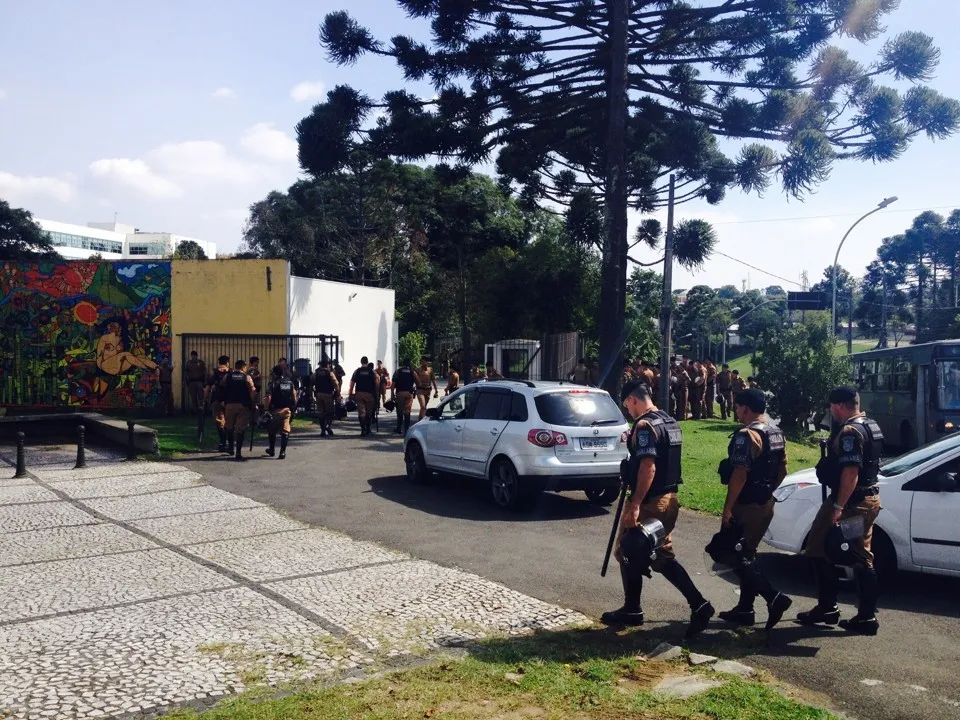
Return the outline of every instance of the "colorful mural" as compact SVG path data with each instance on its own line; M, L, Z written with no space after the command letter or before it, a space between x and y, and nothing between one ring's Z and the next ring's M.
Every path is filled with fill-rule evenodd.
M171 289L171 267L169 262L58 262L44 263L0 263L0 404L9 406L115 408L156 407L160 401L158 366L171 359L172 341L170 327Z

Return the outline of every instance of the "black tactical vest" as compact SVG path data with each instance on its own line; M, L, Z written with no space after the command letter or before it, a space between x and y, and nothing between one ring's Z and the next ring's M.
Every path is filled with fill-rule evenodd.
M231 372L227 370L222 370L218 368L212 372L211 382L213 385L212 400L220 402L225 402L226 394L225 388L221 384L222 379Z
M226 403L238 403L248 405L251 403L249 388L247 381L248 377L246 373L240 370L233 370L227 376L224 391L224 399Z
M415 386L415 382L413 374L409 367L407 367L398 369L394 376L395 388L396 391L407 392L412 392Z
M755 503L765 503L771 495L773 486L777 480L777 473L782 464L785 453L785 437L780 429L769 424L757 421L745 427L752 430L761 436L762 442L762 450L760 456L754 460L747 474L747 481L738 498L738 503L746 504ZM732 454L735 435L728 448L728 454Z
M325 369L318 370L314 378L314 388L317 393L324 394L331 394L334 392L335 388L333 379L329 370Z
M294 385L291 379L284 378L273 383L270 389L270 409L273 410L285 408L292 409L295 407L293 393L294 389Z
M883 435L879 426L875 421L864 416L858 416L847 421L843 426L851 426L862 437L864 450L863 463L859 470L857 483L857 487L871 487L877 483L879 472L879 463L882 456Z
M360 392L376 394L376 382L374 372L368 368L359 368L356 373L355 378L355 388L356 392Z
M675 491L682 482L681 471L682 431L676 420L667 413L658 409L641 416L638 420L643 420L649 423L656 438L655 477L647 494L643 501L644 503L658 496Z

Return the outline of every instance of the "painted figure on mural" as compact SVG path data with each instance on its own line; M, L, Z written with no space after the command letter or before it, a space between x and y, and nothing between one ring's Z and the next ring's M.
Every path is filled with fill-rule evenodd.
M121 325L117 322L112 322L108 324L106 333L99 339L96 349L96 356L97 366L104 372L110 375L116 375L129 372L136 368L154 371L158 368L156 363L147 357L139 357L133 353L126 350L124 344L121 333Z

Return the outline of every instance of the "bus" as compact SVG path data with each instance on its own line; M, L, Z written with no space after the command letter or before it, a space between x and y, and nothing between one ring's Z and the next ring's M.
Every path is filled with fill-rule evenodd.
M960 428L960 340L944 340L905 346L868 351L849 356L853 366L853 378L860 394L862 411L880 424L887 444L905 451L935 440Z

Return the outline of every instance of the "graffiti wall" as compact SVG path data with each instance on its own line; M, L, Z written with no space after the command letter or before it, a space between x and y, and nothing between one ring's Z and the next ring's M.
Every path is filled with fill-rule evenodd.
M159 366L171 361L171 267L169 262L66 262L39 263L0 263L0 406L115 408L156 407L159 403Z

